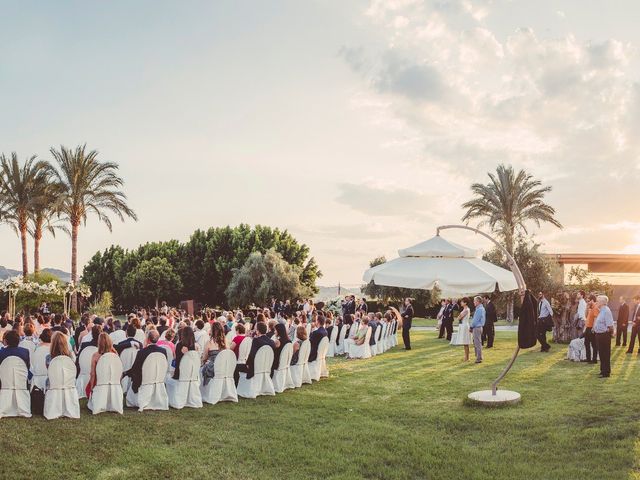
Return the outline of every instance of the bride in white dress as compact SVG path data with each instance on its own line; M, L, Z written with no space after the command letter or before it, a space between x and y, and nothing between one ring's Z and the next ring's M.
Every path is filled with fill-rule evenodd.
M459 323L458 332L452 338L451 345L460 345L464 346L464 360L465 362L469 360L469 346L471 342L471 336L469 323L470 311L468 307L468 301L466 298L459 301L463 308L458 317Z

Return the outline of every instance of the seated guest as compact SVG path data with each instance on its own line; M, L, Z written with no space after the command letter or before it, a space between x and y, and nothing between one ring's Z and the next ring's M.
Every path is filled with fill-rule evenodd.
M203 354L203 365L202 372L203 384L206 385L215 376L214 367L215 359L219 352L226 349L226 340L224 332L224 327L220 322L215 322L211 328L210 338L206 345Z
M28 370L30 367L30 363L29 350L18 346L20 342L20 336L16 330L12 330L5 333L3 340L5 347L0 350L0 365L7 357L14 356L22 359L25 363Z
M235 372L246 372L248 380L254 376L254 368L255 356L261 347L267 345L271 347L275 351L275 345L273 341L266 336L267 330L267 324L264 322L256 322L256 332L252 344L250 352L248 356L246 364L238 364ZM272 366L270 374L273 375L273 364Z
M307 338L307 334L305 325L298 325L296 329L296 339L293 343L293 353L291 361L291 365L297 364L299 357L299 351L302 344Z
M345 339L344 342L345 353L349 352L349 345L361 345L364 343L368 329L369 320L367 316L357 324L352 324L352 329L354 329L354 336L352 337L350 332L349 337ZM358 325L358 331L355 330L355 325Z
M331 338L332 331L334 327L333 324L333 316L330 311L329 313L328 311L325 322L325 328L327 332L327 337Z
M275 370L279 368L280 356L282 349L287 343L292 343L287 332L287 329L285 325L281 323L277 323L275 326L275 334L273 338L275 345L274 359L273 368Z
M38 338L35 334L35 328L33 324L29 322L24 327L24 338L22 338L22 341L28 341L32 343L37 346L39 342ZM49 328L46 329L49 330Z
M237 323L235 327L236 335L232 340L230 345L230 349L234 352L237 359L239 355L239 349L240 345L245 338L246 329L244 324Z
M46 365L48 369L52 359L58 356L63 355L73 359L72 353L69 344L69 339L64 333L60 332L54 332L51 338L51 342L49 354L46 357Z
M184 327L178 331L179 341L176 346L175 351L175 370L172 378L175 380L179 380L179 368L182 357L189 351L193 351L197 350L194 332L190 327Z
M99 333L97 345L98 351L93 354L91 361L90 379L86 387L86 396L89 398L96 383L97 382L96 371L97 364L100 358L106 353L117 353L113 347L113 344L111 338L107 332Z
M167 330L168 330L169 327L167 325L167 318L163 316L159 318L159 325L157 328L157 330L160 335Z
M68 331L66 327L62 324L63 322L63 316L60 314L55 314L53 317L53 325L51 329L51 333L58 331L62 332L63 333L68 334Z
M267 323L268 327L267 337L272 339L273 340L274 340L275 330L276 324L278 323L277 321L272 319L273 320L269 320L268 325Z
M94 324L91 328L89 335L89 340L83 340L88 338L86 334L81 342L80 347L78 353L78 357L84 348L88 346L97 346L98 337L102 331L102 325L98 324Z
M142 382L142 369L144 362L149 355L156 352L161 353L166 356L166 350L156 344L159 338L159 334L155 330L151 330L146 334L145 347L138 351L134 362L131 368L124 373L124 376L128 376L132 379L132 383L131 387L134 393L138 393L139 388Z
M206 343L209 339L208 340L209 335L207 333L204 329L205 325L204 321L199 319L195 323L195 328L194 335L196 343L203 348ZM220 323L219 321L214 323Z
M136 326L130 323L127 328L126 332L127 338L115 346L116 352L120 355L125 348L133 347L140 349L144 348L141 342L135 338L137 331Z
M81 337L85 335L87 331L89 323L89 315L84 313L81 318L80 323L74 332L73 338L76 351L79 349Z
M320 342L322 338L327 337L327 332L324 327L325 323L325 319L323 315L318 315L315 324L316 328L311 334L309 338L311 344L311 348L309 357L308 361L311 362L315 361L317 359L318 347Z
M175 352L176 346L174 342L175 336L175 332L171 329L166 329L164 335L164 339L157 342L157 345L164 347L168 347L172 352L175 358Z
M36 348L45 347L50 347L51 340L52 334L52 329L44 329L41 333L39 339L38 347Z

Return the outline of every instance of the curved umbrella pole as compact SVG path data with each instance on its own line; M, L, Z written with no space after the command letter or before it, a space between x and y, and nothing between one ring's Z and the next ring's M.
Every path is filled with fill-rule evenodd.
M478 229L464 225L445 225L437 228L437 235L439 236L441 230L450 229L462 229L471 231L488 239L506 255L510 269L513 273L516 280L521 298L523 298L526 290L526 284L522 274L517 264L512 256L503 246L490 236ZM495 397L499 382L504 378L514 364L520 349L518 344L509 362L497 378L492 383L492 393Z

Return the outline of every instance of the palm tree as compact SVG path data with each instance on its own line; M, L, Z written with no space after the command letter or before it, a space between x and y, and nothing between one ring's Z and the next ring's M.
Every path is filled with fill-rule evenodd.
M47 162L37 160L34 155L28 159L21 165L15 152L9 158L3 154L0 157L0 180L1 204L0 209L3 213L3 221L10 224L21 238L23 278L28 275L27 236L30 213L35 204L41 201L41 193L40 188L47 180L50 171L50 166Z
M474 183L471 187L474 197L462 205L466 212L461 220L467 223L474 219L481 219L477 228L487 226L502 239L508 252L513 255L514 251L514 242L517 233L528 233L527 222L534 222L539 228L542 223L549 223L559 228L563 227L555 218L555 209L544 202L544 196L553 189L549 186L543 187L541 182L523 170L516 173L512 166L499 165L495 173L487 173L491 181L487 184ZM508 306L507 317L511 320L513 312L513 298L511 297Z
M58 228L64 229L64 227L55 225L53 221L54 216L58 213L60 206L60 202L62 191L60 184L55 181L55 170L50 166L46 181L40 187L39 201L34 204L31 210L30 214L32 225L30 232L34 240L34 275L40 271L40 243L45 230L52 234L55 238L55 229Z
M57 174L58 182L61 186L62 194L60 200L60 214L65 221L69 223L72 243L71 264L71 278L74 283L78 282L77 263L77 253L78 233L81 222L85 224L89 214L93 213L112 231L112 225L108 213L115 214L122 222L127 216L137 221L136 213L127 205L125 194L119 190L123 185L123 179L117 175L118 164L110 162L102 162L98 160L98 152L94 150L86 151L86 145L82 145L73 150L61 146L59 150L51 148L51 153L57 162L60 170ZM75 295L72 301L72 308L76 309L77 305Z

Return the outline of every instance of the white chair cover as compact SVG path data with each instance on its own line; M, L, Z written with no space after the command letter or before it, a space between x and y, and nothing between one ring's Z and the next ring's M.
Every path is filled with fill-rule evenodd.
M343 324L340 330L340 340L335 349L335 355L343 355L345 352L345 344L344 342L347 337L348 332L347 325Z
M209 337L204 330L200 330L202 331L196 331L195 334L196 342L199 347L199 350L201 353L204 352L206 345L209 341Z
M30 364L32 361L33 353L34 353L37 347L35 343L33 341L29 340L23 340L21 341L20 341L18 346L24 348L26 348L29 352L29 358Z
M105 412L112 412L123 413L123 392L121 384L122 370L122 364L117 354L113 353L105 353L100 358L96 366L96 382L87 405L88 409L94 414Z
M329 345L329 339L325 337L321 339L318 348L316 360L308 363L308 368L311 379L315 381L319 381L321 376L323 372L327 374L323 376L328 376L328 373L326 365L326 353L328 349Z
M93 354L99 350L94 346L86 346L80 354L79 360L80 372L76 381L76 387L79 399L86 398L86 388L88 381L89 383L91 368L91 361Z
M44 391L46 386L47 375L46 358L50 351L50 345L39 345L31 357L31 367L32 377L31 382L32 388L35 386Z
M165 345L161 345L162 348L166 351L167 355L167 360L168 366L167 375L171 375L174 371L174 367L172 365L174 358L173 350L169 347Z
M329 344L326 356L329 357L333 357L335 356L336 348L336 343L338 332L338 327L334 324L329 340Z
M398 342L397 337L397 329L398 323L397 319L394 319L393 324L391 339L392 339L392 347L393 347L397 346Z
M120 359L122 366L123 373L128 371L132 366L135 360L137 354L139 350L137 347L128 347L120 352ZM121 385L124 393L128 391L131 383L131 377L126 376L121 379Z
M252 343L253 339L250 337L245 337L240 344L238 352L238 356L237 363L240 364L245 364L251 350Z
M44 417L50 420L64 416L72 418L80 418L80 408L78 395L75 384L76 376L76 365L70 357L60 355L51 360L48 370L49 386L46 391L45 395L44 410Z
M231 329L225 336L227 349L228 348L229 348L236 333L235 330Z
M169 377L166 381L167 392L169 399L169 404L172 408L181 409L185 407L198 408L202 408L202 399L200 389L200 354L196 351L188 351L182 358L180 364L180 376L178 380Z
M291 388L292 382L290 370L290 365L293 352L293 346L291 342L289 342L281 349L278 369L274 371L273 380L274 389L276 393L282 393L287 388Z
M374 345L376 349L376 354L380 354L384 353L383 344L382 340L384 332L384 327L380 322L376 330L376 344Z
M143 330L141 329L137 329L134 338L144 345L145 341L145 334Z
M310 336L312 328L311 325L311 323L307 323L306 326L307 339Z
M370 358L372 355L371 350L372 350L369 344L371 335L371 327L367 327L367 331L365 337L363 345L356 345L353 343L349 343L349 348L348 355L352 358Z
M142 367L142 383L137 393L133 392L131 385L127 392L126 397L126 402L128 407L137 407L140 412L146 409L155 410L168 410L169 406L168 401L168 397L164 381L166 376L167 368L167 363L166 356L159 352L153 352L146 358Z
M273 362L274 354L273 349L269 346L265 345L257 351L254 361L254 375L251 379L247 379L245 372L240 372L239 377L239 383L237 389L238 395L244 398L255 398L260 395L275 395L274 386L270 375Z
M301 345L299 351L298 362L290 367L292 382L294 388L300 388L303 383L312 383L308 366L308 360L311 346L309 340L305 340Z
M126 333L124 330L120 329L121 330L116 330L112 332L109 334L111 339L113 343L113 345L116 345L121 342L125 340L126 340Z
M202 401L211 404L215 404L221 401L227 401L238 402L238 396L235 385L234 376L236 365L236 357L232 350L222 350L216 357L214 363L214 368L215 376L207 384L201 386Z
M9 356L4 360L0 366L0 380L1 384L0 395L0 418L5 417L20 416L31 417L31 408L30 395L27 383L28 375L28 370L26 364L21 358L14 356Z

